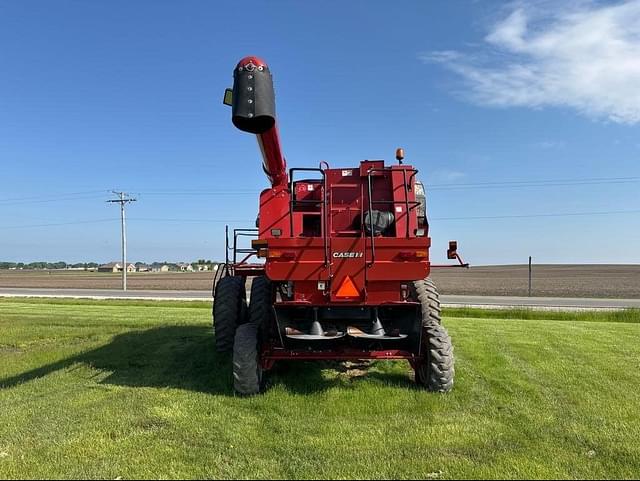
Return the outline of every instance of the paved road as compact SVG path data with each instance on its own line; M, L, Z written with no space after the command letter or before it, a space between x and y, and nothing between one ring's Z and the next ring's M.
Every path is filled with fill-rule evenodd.
M211 293L207 291L148 290L131 290L125 291L113 289L62 289L40 288L0 288L0 297L42 297L65 298L117 299L165 300L207 300L211 297Z
M605 309L640 308L640 299L608 299L574 298L521 297L442 295L441 299L444 306L451 307L464 307L462 306L489 308L512 307L526 307L542 309ZM208 291L129 290L125 292L118 290L94 289L48 289L26 288L0 288L0 297L43 297L66 298L119 299L170 300L209 300L211 295Z
M640 299L613 299L579 298L537 297L481 296L447 295L442 295L441 299L444 305L458 307L462 306L490 308L511 307L522 307L546 309L611 309L640 308Z

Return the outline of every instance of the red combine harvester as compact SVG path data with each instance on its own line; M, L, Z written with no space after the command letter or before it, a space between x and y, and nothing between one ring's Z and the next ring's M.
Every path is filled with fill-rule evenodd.
M234 389L241 395L257 394L263 387L263 373L280 361L303 360L364 360L379 359L408 360L415 371L416 382L431 391L447 392L452 388L454 380L454 360L451 339L441 323L439 295L430 277L429 238L424 186L417 179L418 170L403 163L403 150L397 150L398 164L388 166L381 160L366 160L354 167L332 169L324 162L317 168L287 168L280 144L275 114L275 99L271 74L266 63L257 57L245 57L235 67L233 88L225 92L225 104L232 105L232 120L236 128L256 135L263 158L263 169L272 185L261 193L257 229L236 229L231 247L227 229L227 262L216 276L213 312L217 351L233 353ZM456 243L451 241L448 256L464 266L456 251ZM254 237L251 249L241 249L239 245L242 237ZM245 285L247 277L253 277L250 300L247 306ZM264 263L249 262L254 257L264 258Z

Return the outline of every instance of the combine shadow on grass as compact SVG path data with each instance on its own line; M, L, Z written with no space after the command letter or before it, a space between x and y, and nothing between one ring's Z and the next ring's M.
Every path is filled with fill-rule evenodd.
M281 386L291 392L302 394L311 394L324 391L331 388L338 387L345 389L356 388L360 382L370 382L380 385L409 389L418 388L408 373L409 369L408 363L406 373L390 372L386 370L371 369L375 364L367 361L352 367L346 367L349 363L337 361L291 361L277 363L273 371L269 373L267 380L267 387L274 387Z
M146 330L129 332L115 336L109 343L100 347L36 369L8 378L0 380L0 387L12 387L69 367L79 363L88 365L95 369L111 373L103 379L99 383L135 387L167 387L214 393L231 393L231 363L229 358L217 354L213 346L213 337L209 328L197 326L168 326Z
M231 356L215 353L211 329L203 326L168 326L116 335L107 345L8 378L0 379L0 388L10 388L80 363L101 371L110 373L99 383L131 387L174 388L214 394L233 395ZM271 384L281 385L291 392L309 394L345 384L343 379L323 375L323 370L332 369L334 365L327 363L289 363L276 368L270 376ZM386 383L405 383L391 375ZM382 379L373 373L373 379Z

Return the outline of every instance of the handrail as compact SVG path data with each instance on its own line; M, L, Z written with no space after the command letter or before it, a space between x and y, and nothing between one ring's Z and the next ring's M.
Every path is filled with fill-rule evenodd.
M403 173L404 189L406 209L405 211L406 219L406 229L407 233L406 236L408 239L410 235L409 222L409 211L410 211L409 207L408 192L409 190L407 184L407 174L406 176L407 169L402 169ZM414 170L417 174L417 170L414 169Z
M225 266L227 266L228 268L229 262L229 227L227 224L225 227Z
M373 226L373 217L372 212L374 203L383 204L395 204L395 201L372 201L372 174L375 172L393 172L393 170L387 167L388 168L377 169L373 168L368 170L367 175L367 179L369 211L369 228L371 239L371 261L367 264L370 266L375 263L375 238ZM409 201L408 196L408 191L410 190L407 184L407 171L412 172L412 176L410 177L410 181L417 175L418 171L417 169L406 169L403 170L403 184L405 197L404 201L406 206L405 216L406 214L406 238L409 238L410 234L409 221L409 212L421 204L416 201Z
M259 232L259 229L250 229L246 228L233 230L233 247L230 246L229 231L229 226L225 225L225 263L222 269L219 267L214 276L214 290L219 277L221 278L225 276L225 272L228 275L235 275L235 268L237 265L245 263L250 257L257 254L257 250L252 248L238 248L238 237L256 237ZM238 261L238 254L247 254L239 263ZM230 253L233 252L233 263L231 263Z
M251 254L256 252L256 250L252 248L250 249L237 247L239 237L256 237L259 231L258 229L234 229L233 253L233 261L234 265L238 263L237 258L237 254Z
M290 237L293 237L293 213L296 205L309 204L322 204L322 209L321 216L323 220L322 232L323 234L323 243L324 263L325 267L329 265L328 244L328 218L329 214L328 209L328 198L326 172L320 168L291 168L289 171L289 182L290 198L289 209L290 231ZM323 195L322 201L304 200L300 200L296 199L294 176L295 171L318 172L322 175Z

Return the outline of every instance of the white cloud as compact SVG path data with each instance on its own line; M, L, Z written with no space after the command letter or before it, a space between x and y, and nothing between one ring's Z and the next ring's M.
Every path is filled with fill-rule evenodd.
M471 54L448 50L433 52L419 56L423 61L443 64L461 76L467 87L465 93L473 102L493 106L521 106L537 108L548 106L570 107L592 118L607 119L618 123L633 124L640 122L640 0L628 0L623 2L600 4L582 1L559 5L559 1L533 4L512 4L507 14L491 27L482 49Z

